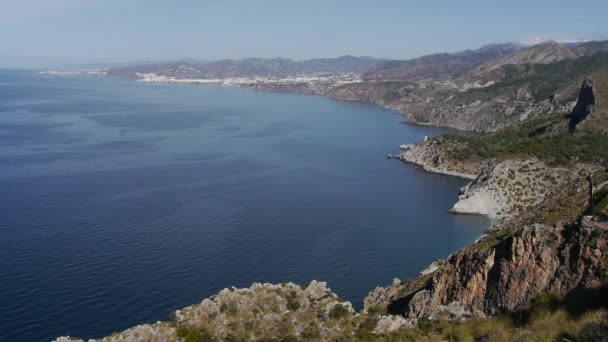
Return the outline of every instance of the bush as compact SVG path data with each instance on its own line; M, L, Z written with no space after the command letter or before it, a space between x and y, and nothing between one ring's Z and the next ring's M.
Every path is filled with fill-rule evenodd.
M336 304L330 311L328 316L332 319L340 319L346 317L350 312L346 307L340 304Z
M371 316L383 315L387 314L387 310L388 311L386 307L378 306L372 306L367 309L368 314Z
M291 292L286 295L287 305L286 304L287 309L291 311L295 311L299 309L300 308L300 304L297 298L297 296L295 292Z
M599 341L608 336L608 314L605 313L599 317L599 318L586 323L580 328L576 335L576 340L580 342L586 342Z
M213 341L212 337L204 330L198 330L181 325L176 328L176 334L178 338L182 338L186 342L209 342Z
M220 312L225 313L228 315L232 315L232 316L236 315L236 314L238 310L235 304L230 304L230 305L226 303L222 303L220 307Z

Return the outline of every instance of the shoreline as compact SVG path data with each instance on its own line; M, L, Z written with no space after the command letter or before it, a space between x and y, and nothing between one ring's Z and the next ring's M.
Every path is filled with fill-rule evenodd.
M476 175L447 170L438 167L434 167L414 158L409 158L401 153L395 158L405 163L410 164L419 168L426 172L461 178L462 179L473 180L478 177ZM296 92L288 90L280 91L269 89L258 89L243 85L204 84L198 83L179 83L177 84L190 85L221 86L242 87L255 91L281 92L308 95L318 95L326 97L333 100L342 101L359 102L363 104L381 107L392 111L396 114L403 115L403 114L392 108L356 99L341 99L321 94L304 92ZM160 329L165 332L170 333L165 324L171 324L158 322L154 323L150 322L148 323L144 322L135 327L124 331L123 333L131 333L135 329L140 332L154 332ZM474 242L463 245L457 250L461 251L475 245L486 236L487 230L492 229L494 222L492 218L482 213L466 213L454 212L450 210L449 213L460 215L481 215L489 219L489 226L476 238ZM436 261L420 269L420 275L411 279L416 279L432 275L443 267L443 261L441 265ZM394 327L415 326L416 320L404 320ZM363 303L375 290L370 288L370 292L362 299ZM225 289L219 293L224 293L243 290ZM196 303L194 306L183 308L176 312L181 312L190 308L197 308ZM357 312L353 311L356 314L363 314L367 310L364 308ZM440 260L446 260L455 253L446 256ZM171 82L153 82L155 83L176 84ZM421 142L418 142L409 146L418 146ZM415 123L403 122L407 124L419 125ZM294 285L288 285L295 289L299 289ZM379 285L376 286L390 286L390 284ZM255 283L251 288L257 288ZM65 341L59 338L55 341ZM267 284L266 286L280 286ZM389 319L394 316L388 314ZM328 288L327 293L332 294ZM425 126L433 126L435 125L422 125ZM204 303L210 299L205 299ZM434 126L436 127L443 127L445 126ZM316 283L314 280L312 284Z
M200 86L213 86L245 88L252 91L257 91L273 93L281 93L305 95L320 96L336 101L357 102L362 104L376 106L390 111L404 118L403 124L418 126L445 128L473 134L481 133L473 130L463 130L447 126L442 126L425 123L410 122L410 117L403 113L399 109L389 106L354 98L342 98L319 92L309 91L298 91L298 89L291 89L264 87L264 85L287 85L281 82L256 84L249 82L235 83L225 82L227 79L192 80L188 79L181 80L177 79L169 79L162 77L158 79L130 78L136 82L149 83L189 85ZM409 164L431 174L436 174L468 180L470 182L464 187L469 187L471 183L478 178L478 174L453 171L431 165L424 161L408 155L403 151L393 157L404 163ZM482 216L488 219L490 223L486 230L491 230L495 223L496 219L484 212L477 212L459 211L456 207L460 199L454 203L452 208L447 211L455 215L471 215ZM408 145L402 145L399 147L403 150L402 146L410 146L414 147L423 142L418 142ZM465 245L460 249L469 247L471 245ZM359 80L349 83L359 83ZM484 237L485 233L478 238ZM339 78L344 76L336 76ZM262 87L255 87L259 85Z
M356 102L367 105L379 107L390 111L404 118L403 124L418 126L445 128L472 134L479 134L481 133L473 130L462 130L448 126L441 126L425 123L409 122L409 117L401 112L396 108L364 100L352 98L342 98L322 93L311 91L299 91L296 89L272 88L263 87L254 87L255 84L249 83L199 82L188 82L189 80L175 82L164 80L154 80L132 79L137 82L148 83L173 84L203 86L216 86L245 88L252 91L257 91L273 93L283 93L303 95L321 96L335 101ZM463 179L469 181L463 188L469 188L474 181L479 177L479 173L468 173L449 170L431 165L423 160L419 160L406 154L407 150L402 152L393 157L401 162L411 165L424 171L430 173ZM465 249L470 247L486 236L486 232L493 229L495 224L501 217L495 217L484 212L466 211L460 211L456 208L462 196L459 196L459 199L454 202L452 208L447 212L454 215L463 215L482 216L488 219L489 225L474 243L463 246L459 249ZM398 147L403 150L402 146L409 146L414 147L424 142L420 141L407 145L402 145Z
M136 82L149 83L174 84L204 86L211 86L234 87L245 88L249 90L276 93L287 93L303 95L322 96L336 101L357 102L362 104L371 105L389 110L405 119L402 123L410 125L452 129L457 131L475 134L477 131L462 130L447 126L441 126L425 123L409 122L410 118L397 109L390 106L353 98L342 98L318 92L310 91L298 91L298 89L291 89L264 87L264 85L286 85L281 83L254 84L245 82L239 83L221 82L223 79L211 80L169 80L164 78L152 80L151 79L135 79ZM470 186L470 183L477 179L479 174L469 173L454 171L431 165L423 160L419 160L413 155L408 155L406 150L398 154L394 158L402 162L415 166L429 173L442 175L464 179L470 181L465 187ZM491 222L486 230L492 229L496 219L484 212L479 212L459 211L456 207L460 201L460 199L454 203L452 208L447 212L458 215L476 215L485 217ZM403 146L415 147L422 142L417 142L409 145L401 145L400 147L403 151ZM461 248L468 248L468 245ZM259 84L261 87L254 86Z

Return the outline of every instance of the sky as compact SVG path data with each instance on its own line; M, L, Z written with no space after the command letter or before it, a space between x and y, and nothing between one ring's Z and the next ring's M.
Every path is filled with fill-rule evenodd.
M136 61L163 61L190 58L205 60L254 57L283 57L297 59L350 55L405 59L436 52L453 52L489 44L514 41L537 42L549 39L562 41L608 38L608 0L569 1L521 0L500 1L490 0L443 0L410 1L406 0L302 0L298 1L282 0L46 0L0 0L0 67L30 67L66 63L102 63Z

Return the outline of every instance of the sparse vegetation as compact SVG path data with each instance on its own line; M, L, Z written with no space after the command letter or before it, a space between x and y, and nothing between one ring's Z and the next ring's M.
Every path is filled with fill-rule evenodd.
M599 341L608 334L608 284L598 288L579 289L572 291L569 295L562 297L549 293L541 293L530 309L514 312L506 312L499 316L487 318L474 318L461 323L442 320L433 321L426 319L420 320L417 328L411 329L403 329L384 336L377 336L366 340L389 341Z
M183 325L176 326L176 333L177 337L182 338L184 342L209 342L213 341L212 337L205 331L201 329L200 330L191 328Z
M598 70L608 66L608 53L599 53L594 55L573 59L564 60L560 62L548 64L531 64L519 66L509 65L503 67L504 79L500 82L488 87L472 89L459 96L465 97L469 97L482 100L502 94L507 93L508 91L526 86L530 89L535 101L542 101L547 99L561 89L572 85L574 80L581 80L586 76Z
M235 304L232 304L222 303L220 307L220 312L225 313L228 315L232 315L232 316L236 315L236 314L238 310Z
M501 159L527 157L535 157L545 161L551 165L562 165L578 161L593 162L608 165L608 135L598 132L591 132L563 133L553 136L535 136L535 133L560 119L562 117L540 121L536 121L514 128L507 129L491 134L478 137L449 136L447 138L466 143L457 145L465 147L449 151L452 157L459 160L482 160L494 158Z

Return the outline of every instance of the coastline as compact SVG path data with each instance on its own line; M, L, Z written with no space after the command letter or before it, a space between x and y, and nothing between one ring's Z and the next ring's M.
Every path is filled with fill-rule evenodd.
M261 83L253 84L247 81L239 82L233 82L219 79L217 80L175 80L162 77L160 78L151 78L137 79L136 82L156 83L217 86L237 87L241 87L256 91L302 94L306 95L321 96L338 101L357 102L377 106L392 111L406 119L405 124L447 128L453 128L448 126L438 126L426 123L408 122L411 118L394 107L387 105L356 98L344 98L338 97L326 92L320 92L310 91L310 88L306 87L302 89L278 87L280 88L267 87L264 85L285 85L285 83ZM478 176L481 169L480 165L475 165L473 170L453 170L441 163L436 163L435 156L433 161L429 161L429 157L424 155L427 149L428 145L424 145L427 141L398 146L403 151L394 157L401 161L418 167L427 172L465 179L473 182ZM460 208L462 193L459 198L448 212L455 214L466 215L480 215L490 219L490 224L488 230L492 228L496 220L502 216L497 217L486 210L476 208L464 209ZM360 83L359 79L351 83ZM476 132L474 131L462 131L465 132ZM465 188L470 186L469 182ZM299 84L295 81L293 84Z
M461 161L451 156L450 150L460 144L443 136L400 147L402 152L396 157L404 162L419 166L426 171L471 180L461 191L450 213L483 215L490 219L490 228L487 233L443 259L434 261L417 276L405 280L395 279L388 287L376 287L365 297L363 310L355 312L350 302L344 302L322 283L313 281L307 287L291 284L255 284L245 289L227 288L195 305L176 311L174 322L139 325L101 340L105 342L142 339L147 340L182 341L185 336L195 335L232 339L233 333L254 340L265 336L263 332L271 331L272 336L317 337L322 341L347 336L360 336L362 327L370 335L381 336L418 327L420 320L462 322L471 318L479 319L530 306L540 293L550 291L562 296L582 285L595 285L602 279L602 258L606 245L605 240L590 240L593 231L608 229L592 217L574 216L588 198L589 174L596 167L577 164L574 168L556 167L535 158L479 161ZM562 212L563 203L574 206L574 212ZM54 341L83 341L62 337ZM551 215L556 207L560 213L550 218L542 214Z
M404 124L446 128L453 128L449 126L441 126L425 123L410 122L411 117L401 112L398 108L388 105L357 98L348 98L336 96L326 91L322 92L311 90L310 83L305 83L305 88L285 88L284 85L301 85L302 78L290 78L282 79L289 81L264 83L251 83L251 78L235 79L214 79L204 80L176 79L164 77L153 77L145 75L137 75L144 78L135 79L135 82L173 84L196 85L233 87L240 87L255 91L301 94L306 95L321 96L338 101L357 102L377 106L392 111L405 118ZM420 145L428 141L405 145L399 145L402 152L396 155L395 159L418 167L427 172L465 179L472 182L476 179L481 171L479 164L474 171L452 170L441 164L431 162L423 155L428 146ZM488 229L492 229L496 219L495 215L490 215L487 211L474 209L464 210L458 208L459 198L448 212L463 215L480 215L490 219L490 224ZM347 83L361 83L359 78L352 79L348 76L336 76L337 80L347 77ZM309 81L313 79L327 81L333 77L325 78L314 77L305 79ZM477 133L476 131L459 130L459 131ZM273 85L280 87L269 87Z

